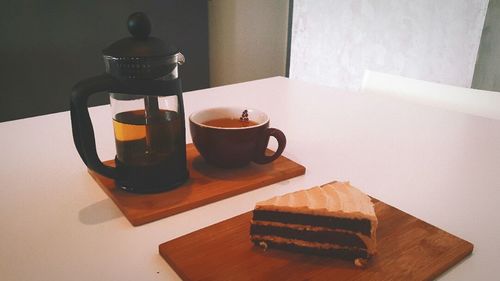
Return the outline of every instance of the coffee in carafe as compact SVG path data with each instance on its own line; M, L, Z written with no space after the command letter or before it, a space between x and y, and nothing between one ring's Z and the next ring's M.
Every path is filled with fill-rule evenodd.
M145 114L145 109L119 113L113 118L114 132L116 142L117 158L120 162L130 165L137 165L141 166L156 165L165 162L171 162L176 163L175 154L179 149L182 139L179 135L179 129L181 120L176 112L164 110L159 110L158 116L148 122L143 117Z
M169 173L182 173L184 168L178 164L186 162L184 151L185 147L185 139L180 135L182 131L180 129L182 120L177 112L165 110L158 110L158 116L146 121L145 117L145 110L135 110L117 114L113 119L116 148L116 156L115 161L122 174L138 174L139 171L143 170L137 178L137 184L151 186L157 182L162 180L167 174L162 172L156 173L152 171L169 171ZM131 179L128 181L135 181Z

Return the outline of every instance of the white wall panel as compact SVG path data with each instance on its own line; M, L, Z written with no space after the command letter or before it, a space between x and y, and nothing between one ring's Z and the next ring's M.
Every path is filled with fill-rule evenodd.
M353 0L295 0L293 10L292 36L290 70L290 78L314 82L345 89L356 90L360 88L364 70L367 69L453 85L470 87L488 3L487 0Z

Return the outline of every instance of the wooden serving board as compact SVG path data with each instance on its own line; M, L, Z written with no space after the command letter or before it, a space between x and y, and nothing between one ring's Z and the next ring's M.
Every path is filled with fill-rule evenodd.
M188 167L190 174L190 178L184 185L169 191L153 194L137 194L127 192L116 186L115 181L89 170L89 172L99 185L119 208L132 225L137 226L163 218L236 195L304 174L305 167L283 156L268 164L260 165L252 163L245 167L234 169L222 169L208 165L201 157L193 144L188 144L186 148ZM104 163L110 166L114 166L114 161L110 160Z
M166 260L182 279L187 280L432 280L470 254L474 248L472 244L382 202L374 199L379 224L377 232L378 241L377 254L373 257L365 268L358 268L351 262L327 257L308 255L269 248L265 251L251 242L249 236L251 212L246 213L159 245L160 254Z

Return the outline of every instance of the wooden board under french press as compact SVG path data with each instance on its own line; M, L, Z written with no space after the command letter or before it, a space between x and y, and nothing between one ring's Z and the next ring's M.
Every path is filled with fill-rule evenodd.
M378 200L374 200L375 209L379 222L377 233L377 253L364 268L356 267L352 261L346 261L323 256L310 255L269 248L265 251L250 241L250 229L251 211L159 245L160 254L183 280L343 280L406 280L432 280L470 254L474 245L462 239Z
M260 165L252 163L245 167L236 169L226 169L218 168L208 165L199 154L193 144L187 144L186 149L190 178L184 185L172 190L155 194L136 194L127 192L116 186L115 181L89 170L89 172L99 185L119 208L132 225L137 226L160 219L249 191L305 174L305 167L283 156L268 164ZM108 165L114 165L114 160L104 162Z

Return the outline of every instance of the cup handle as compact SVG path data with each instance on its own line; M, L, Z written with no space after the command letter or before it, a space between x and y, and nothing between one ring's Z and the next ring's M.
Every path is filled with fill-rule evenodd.
M259 142L257 146L257 155L253 162L260 164L264 164L269 163L277 159L283 152L286 145L286 138L283 132L278 129L274 128L267 128L262 135ZM278 148L275 153L269 156L265 154L271 136L277 140L278 144Z

